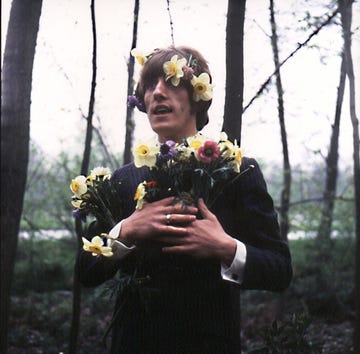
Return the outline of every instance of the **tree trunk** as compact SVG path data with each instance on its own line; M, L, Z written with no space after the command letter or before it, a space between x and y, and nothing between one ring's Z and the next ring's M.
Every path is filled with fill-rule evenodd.
M93 43L92 66L92 78L91 85L87 121L87 127L85 139L85 144L80 174L85 176L88 174L91 150L91 146L93 129L93 122L92 124L94 110L97 66L97 44L96 31L95 8L95 0L91 0L91 15L92 25ZM77 351L77 342L79 330L81 306L81 286L76 269L74 269L73 296L73 301L72 318L70 331L69 354L75 354ZM82 246L83 226L81 220L77 218L75 223L78 245L78 253Z
M326 183L323 198L324 202L323 203L321 218L318 233L318 238L321 243L325 240L329 240L331 236L331 230L333 218L334 200L336 193L336 186L338 171L338 148L339 142L340 122L341 112L344 94L346 75L345 58L343 53L340 72L340 78L337 97L334 122L332 126L332 132L329 150L326 160Z
M243 101L243 85L244 81L243 58L243 44L244 26L245 10L246 0L229 0L228 3L227 22L226 33L226 87L225 96L224 119L222 129L224 131L228 134L230 140L236 139L240 145L241 143L242 109Z
M133 134L134 127L135 125L133 117L133 109L127 106L126 117L126 133L125 138L124 161L125 164L131 162L132 158L131 151L132 150ZM128 64L128 96L133 94L134 86L134 78L133 80L134 72L134 57L130 54ZM133 27L133 33L131 49L136 47L137 39L138 17L139 13L139 0L135 0L134 12Z
M242 116L243 94L244 75L243 60L243 47L244 25L246 0L229 0L228 5L226 35L226 89L225 96L224 117L222 130L228 134L229 139L233 141L236 139L239 145L241 144L241 130ZM241 313L240 315L240 323L241 321Z
M31 93L32 74L36 43L42 4L42 0L13 0L10 15L3 62L2 79L1 137L1 258L1 306L0 313L1 353L7 353L7 339L11 300L10 296L11 286L16 254L19 228L23 205L23 201L26 182L28 160Z
M289 157L286 128L285 123L284 103L283 96L283 90L280 71L280 66L278 44L278 40L274 10L274 1L270 0L270 22L272 31L271 40L274 61L275 67L276 85L278 97L278 112L283 152L283 184L281 196L280 217L280 230L282 236L286 241L289 229L289 224L288 217L291 188L291 169Z
M355 290L354 294L356 315L354 329L354 353L360 353L360 164L359 127L359 123L356 115L355 104L355 83L351 47L351 32L352 10L352 0L339 0L339 5L341 13L341 18L343 30L346 68L347 76L349 80L350 111L350 115L353 128L353 143L354 175L355 205L355 225L356 241L355 264Z

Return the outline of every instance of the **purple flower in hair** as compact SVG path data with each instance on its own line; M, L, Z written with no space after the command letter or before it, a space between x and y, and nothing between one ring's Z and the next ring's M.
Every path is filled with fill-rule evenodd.
M137 107L140 111L143 111L144 107L143 108L143 104L139 99L139 98L134 95L129 95L128 98L127 103L128 107L133 108Z

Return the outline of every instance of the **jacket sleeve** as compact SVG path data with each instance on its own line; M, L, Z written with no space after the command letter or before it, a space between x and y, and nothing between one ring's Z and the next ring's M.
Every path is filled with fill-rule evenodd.
M236 224L237 233L239 240L245 244L247 253L244 271L244 277L240 288L247 289L253 289L277 291L283 291L289 286L292 276L292 271L291 258L287 241L281 238L277 216L277 214L274 208L273 201L267 190L266 184L258 164L254 159L244 159L244 164L243 169L251 165L255 167L239 178L236 195L237 195L236 210L238 221Z
M121 259L114 257L102 257L104 256L94 257L88 252L81 250L80 251L77 257L76 268L76 273L80 281L84 286L89 287L97 286L112 278L120 268L126 268L126 265L132 258L130 254ZM127 165L117 170L113 174L112 179L124 182L122 191L123 197L127 201L123 216L126 217L130 215L134 209L133 192L136 188L136 181L142 177L137 175L141 172L129 165ZM96 235L100 235L100 233L110 231L103 228L96 221L90 224L86 232L86 237L89 239Z
M108 280L113 277L116 273L120 266L120 262L119 259L114 259L111 257L98 256L94 256L89 252L83 251L85 250L80 250L77 257L76 266L76 273L82 285L86 287L92 287L97 286ZM91 237L99 234L105 231L100 229L96 222L89 225L86 235L86 237L90 239Z

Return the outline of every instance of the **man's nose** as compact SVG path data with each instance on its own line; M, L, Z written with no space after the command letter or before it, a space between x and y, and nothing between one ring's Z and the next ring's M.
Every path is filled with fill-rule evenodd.
M164 78L159 78L154 88L153 94L155 99L156 98L165 97L166 95L167 86L165 82Z

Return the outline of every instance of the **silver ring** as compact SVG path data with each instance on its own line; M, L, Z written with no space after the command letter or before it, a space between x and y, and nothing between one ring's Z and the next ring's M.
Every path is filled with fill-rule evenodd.
M166 214L166 224L169 225L171 224L171 214Z

